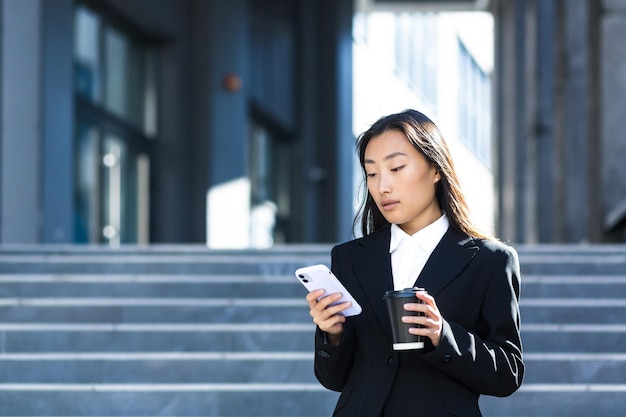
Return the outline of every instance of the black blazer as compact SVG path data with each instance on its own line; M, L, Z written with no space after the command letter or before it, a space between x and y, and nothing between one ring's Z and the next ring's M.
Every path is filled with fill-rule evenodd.
M481 416L477 400L480 394L508 396L520 387L524 371L520 333L519 295L520 287L520 268L515 250L499 242L473 239L463 235L450 227L428 260L415 285L424 288L433 296L444 319L441 341L436 349L427 341L424 351L393 351L391 329L383 297L385 291L393 288L390 251L390 228L386 227L370 235L334 247L331 254L332 262L331 268L364 309L361 315L347 318L340 346L326 345L323 333L317 328L315 340L315 373L322 386L341 393L333 415L339 417L396 417Z

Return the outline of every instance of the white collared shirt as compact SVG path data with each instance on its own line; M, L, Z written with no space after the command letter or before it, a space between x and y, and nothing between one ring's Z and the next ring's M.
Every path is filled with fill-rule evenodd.
M395 290L413 287L418 277L430 256L448 229L449 223L447 217L444 213L439 219L411 236L406 233L396 224L391 224L391 234L390 247L392 271Z

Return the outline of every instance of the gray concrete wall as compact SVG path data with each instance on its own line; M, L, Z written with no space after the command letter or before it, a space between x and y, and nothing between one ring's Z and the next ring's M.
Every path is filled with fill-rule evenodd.
M0 102L2 118L0 126L0 195L0 243L38 243L41 235L41 195L42 191L40 138L42 118L41 85L41 32L42 0L2 0L0 13L2 32L0 36L1 45Z
M74 136L73 128L74 120L73 75L73 0L42 1L42 27L43 35L41 40L42 50L41 76L42 124L41 132L42 208L41 241L45 243L70 243L74 241Z
M595 63L590 61L590 50L593 46L588 42L592 23L588 1L567 0L563 2L561 12L558 16L561 20L561 40L558 44L556 59L561 61L558 75L562 82L562 88L555 88L558 103L563 113L561 135L561 157L562 181L558 186L562 189L564 199L561 213L555 213L554 221L561 223L561 234L565 242L581 242L590 240L590 220L588 214L593 202L589 197L592 185L588 181L591 170L596 169L590 158L590 147L596 145L590 142L590 127L592 95L597 93L590 90L590 79Z
M619 232L606 229L607 218L619 208L626 214L626 136L622 125L626 115L626 50L622 47L626 36L626 0L612 0L601 3L591 0L550 0L534 1L520 0L504 1L490 2L496 21L496 55L495 128L498 153L497 168L499 211L498 233L503 239L520 242L604 242L624 239L625 218Z
M600 66L601 70L601 126L598 139L601 145L601 192L602 214L604 221L608 220L609 215L626 203L626 98L626 49L624 45L626 38L626 0L604 0L602 4L604 9L601 24L601 37L602 41Z

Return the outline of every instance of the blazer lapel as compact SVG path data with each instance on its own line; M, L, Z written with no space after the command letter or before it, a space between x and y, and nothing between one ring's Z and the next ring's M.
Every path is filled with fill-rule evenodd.
M367 298L367 300L388 337L391 341L392 335L388 315L383 297L386 291L393 289L393 282L391 264L391 258L389 253L390 235L390 229L387 227L362 239L356 249L354 267L358 282Z
M476 254L479 249L474 240L450 227L429 258L414 285L420 287L427 289L430 295L434 296L449 284L460 273Z
M390 228L387 227L360 240L359 244L355 247L354 266L357 282L362 287L368 303L391 342L392 334L387 311L383 296L387 290L393 289L393 278L391 266L391 257L389 253L390 233ZM450 227L431 255L419 277L416 281L415 286L426 288L431 295L435 296L459 274L477 253L479 249L473 240Z

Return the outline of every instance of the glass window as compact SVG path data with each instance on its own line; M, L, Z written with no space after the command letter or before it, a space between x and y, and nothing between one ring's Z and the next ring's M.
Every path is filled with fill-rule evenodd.
M398 75L404 79L414 91L422 96L426 101L435 104L437 97L437 73L436 69L437 61L436 34L436 25L437 15L433 13L401 13L396 15L395 48L395 64Z
M112 246L128 243L149 243L149 178L152 143L157 134L157 106L156 48L142 38L121 29L104 15L82 4L75 7L74 78L76 109L76 158L75 165L76 243L107 243Z
M459 87L458 98L458 120L460 137L476 154L486 165L490 166L491 153L490 148L491 134L490 127L491 123L490 96L490 78L477 63L459 38L458 42L459 58Z
M74 37L75 65L75 89L78 94L93 102L100 102L100 85L101 81L100 60L100 45L99 38L101 23L99 16L98 16L87 8L79 6L76 10L74 19L76 36Z
M75 14L75 87L77 94L142 131L148 138L152 138L157 134L156 123L156 113L157 109L156 94L155 53L154 49L132 37L106 21L94 11L83 5L78 5Z
M75 168L76 176L75 197L76 205L75 226L76 234L75 239L76 243L96 243L99 231L97 229L98 222L92 221L92 219L99 219L99 196L97 195L99 174L99 130L93 125L88 123L80 122L77 125L76 164Z

